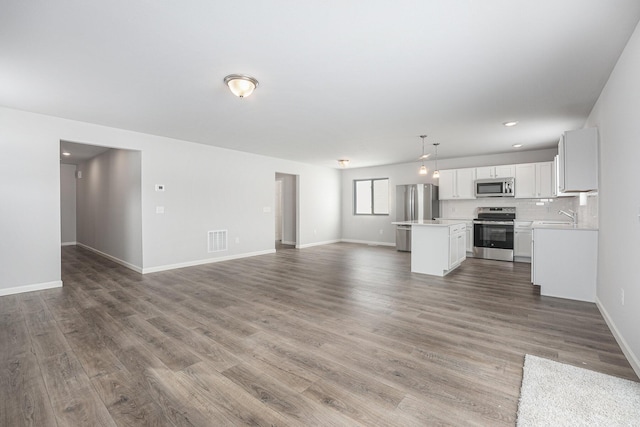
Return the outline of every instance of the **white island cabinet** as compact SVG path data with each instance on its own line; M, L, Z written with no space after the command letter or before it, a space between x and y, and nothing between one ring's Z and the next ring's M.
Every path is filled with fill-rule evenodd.
M574 227L570 225L559 225L539 224L534 221L533 226L532 283L539 285L541 295L591 302L595 302L596 292L597 240L598 231L592 228L582 227Z
M444 276L460 265L466 258L466 223L462 221L452 224L445 221L434 220L429 222L425 220L393 224L408 224L412 226L411 259L411 271L417 273Z

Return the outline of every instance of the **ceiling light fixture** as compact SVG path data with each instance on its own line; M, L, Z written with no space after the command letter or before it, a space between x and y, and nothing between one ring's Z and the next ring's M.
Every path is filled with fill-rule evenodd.
M249 76L238 74L232 74L225 77L224 81L227 85L233 94L241 98L249 96L255 89L258 85L258 81L254 78Z
M426 135L419 135L422 140L422 154L420 158L421 161L422 159L422 164L419 170L419 174L422 175L427 175L427 169L424 163L424 159L429 156L425 156L425 147L424 143L425 143L424 139L428 136Z
M348 166L351 160L345 159L339 159L338 162L339 166L343 168L349 167Z
M65 156L69 156L72 154L68 152L62 152L62 155Z
M502 124L506 127L512 127L517 125L518 123L518 121L507 121L509 122L505 122Z
M433 143L433 144L435 148L435 169L433 174L433 178L439 178L440 175L437 163L438 157L437 153L438 145L439 147L440 143Z
M512 147L515 148L520 148L524 145L522 144L513 144Z

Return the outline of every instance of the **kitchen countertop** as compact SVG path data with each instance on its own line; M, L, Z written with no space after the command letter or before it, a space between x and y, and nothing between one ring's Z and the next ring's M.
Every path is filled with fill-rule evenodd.
M574 226L571 222L537 221L533 221L532 228L545 229L573 230L592 231L596 231L599 229L596 227L588 226L579 224Z
M415 221L392 222L393 225L400 225L423 226L434 226L447 227L452 225L463 224L466 226L466 222L462 220L414 220Z

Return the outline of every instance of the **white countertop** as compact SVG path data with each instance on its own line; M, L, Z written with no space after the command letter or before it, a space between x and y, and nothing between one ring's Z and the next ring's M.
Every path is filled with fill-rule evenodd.
M592 231L596 231L599 229L596 227L581 225L579 224L574 226L571 222L540 221L533 221L532 228L545 229L573 230Z
M419 220L413 220L415 221L392 222L393 225L400 225L423 226L432 226L447 227L453 225L462 224L466 226L466 222L462 220Z

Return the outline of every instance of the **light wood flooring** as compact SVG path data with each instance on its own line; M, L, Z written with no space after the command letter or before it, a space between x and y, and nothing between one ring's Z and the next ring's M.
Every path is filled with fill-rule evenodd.
M274 254L145 275L140 275L78 247L63 247L63 288L0 297L0 426L138 426L333 425L400 426L460 425L510 426L515 424L524 355L528 353L638 381L594 304L544 297L529 282L529 264L467 259L460 268L444 278L409 273L410 255L389 248L350 244L335 244L299 250L283 248Z

